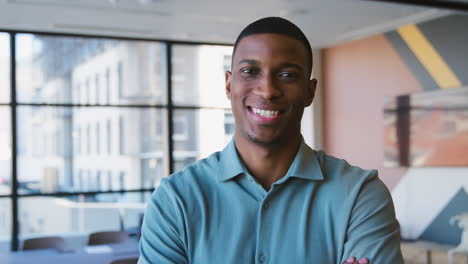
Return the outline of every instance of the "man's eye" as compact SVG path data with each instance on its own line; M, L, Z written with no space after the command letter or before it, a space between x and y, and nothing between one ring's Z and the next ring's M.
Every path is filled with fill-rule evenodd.
M283 72L279 74L279 77L284 78L291 78L295 77L295 74L290 72Z
M251 74L255 74L257 71L253 69L249 68L243 68L242 70L241 68L241 73L251 75Z

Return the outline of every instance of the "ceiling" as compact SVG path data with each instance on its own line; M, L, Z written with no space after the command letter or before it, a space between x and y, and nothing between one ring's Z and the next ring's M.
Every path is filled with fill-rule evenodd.
M240 0L234 1L216 0L73 0L0 0L0 29L71 33L149 38L218 43L233 43L237 35L248 23L265 16L281 16L291 20L304 30L313 47L320 48L391 30L402 25L424 21L450 14L447 10L435 9L379 2L356 0Z

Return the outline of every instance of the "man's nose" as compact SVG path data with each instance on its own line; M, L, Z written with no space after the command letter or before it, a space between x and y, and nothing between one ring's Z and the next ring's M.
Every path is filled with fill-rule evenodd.
M272 75L268 74L264 74L260 79L255 90L255 94L265 99L270 100L274 99L281 96L282 93L277 80Z

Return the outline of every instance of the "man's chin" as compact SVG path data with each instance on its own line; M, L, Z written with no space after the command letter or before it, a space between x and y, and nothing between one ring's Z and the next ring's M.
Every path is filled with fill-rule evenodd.
M285 141L280 138L281 137L261 137L253 135L248 135L249 139L252 143L266 147L271 146L276 146Z

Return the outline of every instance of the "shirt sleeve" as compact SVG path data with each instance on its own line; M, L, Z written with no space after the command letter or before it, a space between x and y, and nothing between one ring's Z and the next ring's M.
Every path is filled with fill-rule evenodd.
M167 182L163 180L158 188L154 192L146 210L143 222L139 247L140 251L139 264L181 264L188 263L185 247L181 235L181 217L177 209L176 204L168 189Z
M395 216L395 212L391 195L386 187L377 176L377 170L371 175L358 191L349 220L344 247L344 253L342 257L341 263L350 257L354 257L358 259L365 257L369 260L369 264L404 264L400 246L400 226Z

